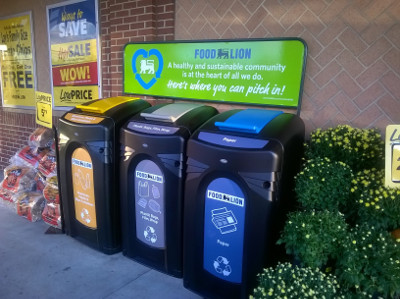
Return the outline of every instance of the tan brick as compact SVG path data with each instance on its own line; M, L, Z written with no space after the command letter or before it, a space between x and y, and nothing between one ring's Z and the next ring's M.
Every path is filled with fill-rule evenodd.
M366 88L373 83L378 80L388 71L388 67L387 66L383 61L379 60L377 62L372 65L361 74L360 75L356 80L361 87Z
M346 95L350 97L350 98L354 98L358 95L359 95L362 90L361 90L360 86L356 83L354 79L349 76L346 72L342 71L335 79L336 84L346 93Z
M397 99L389 95L386 95L378 101L379 106L391 120L393 122L399 124L400 122L400 105L399 101L400 101L397 97Z
M351 51L353 54L357 56L363 52L367 47L367 45L353 29L349 28L347 28L339 37L339 39L347 49Z
M359 116L354 119L351 123L352 124L357 127L361 128L365 128L369 127L370 123L375 120L379 118L381 115L381 110L377 107L378 106L373 104L363 111L361 112Z
M324 68L313 78L316 83L320 86L322 87L323 86L332 80L342 69L340 65L335 61L333 61L330 63Z
M390 44L385 37L381 37L380 39L376 40L376 42L365 50L359 57L359 59L363 64L365 66L369 66L379 59L382 56L386 53L389 48L390 50Z
M400 50L397 49L393 47L388 53L387 52L383 58L383 62L384 60L389 66L392 70L398 74L400 74Z
M381 81L383 84L389 91L394 97L400 100L400 77L398 73L397 75L392 71L390 71L382 77Z
M378 1L372 1L370 5L363 11L363 13L369 20L373 20L374 19L382 13L393 3L392 0L380 0Z
M377 82L372 85L366 89L359 95L354 99L355 104L361 109L363 110L364 109L371 104L375 102L384 95L387 93L380 82Z
M341 43L340 43L336 40L335 40L330 44L324 49L323 49L315 59L318 64L322 67L323 67L334 60L341 52L344 48Z
M343 114L347 120L351 120L357 116L360 112L360 111L357 107L352 101L350 97L348 97L345 93L341 92L339 93L333 97L332 101L335 105Z
M354 78L361 74L365 69L365 67L359 62L357 58L353 53L346 49L345 49L336 57L336 61Z

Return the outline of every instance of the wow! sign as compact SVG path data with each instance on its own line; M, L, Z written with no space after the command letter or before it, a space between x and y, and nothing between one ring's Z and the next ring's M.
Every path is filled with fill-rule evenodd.
M124 50L124 92L128 94L138 94L164 97L231 102L296 108L300 106L307 50L305 42L299 39L274 39L270 40L249 40L194 42L187 41L181 42L143 43L127 44Z

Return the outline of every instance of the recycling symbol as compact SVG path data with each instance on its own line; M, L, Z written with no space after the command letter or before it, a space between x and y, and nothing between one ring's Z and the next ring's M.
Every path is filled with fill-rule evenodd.
M229 276L231 274L232 270L232 269L227 258L220 256L219 256L214 260L213 264L214 268L216 271L216 272L225 276Z
M153 227L149 226L147 226L144 232L144 236L146 240L154 244L157 240L157 236Z

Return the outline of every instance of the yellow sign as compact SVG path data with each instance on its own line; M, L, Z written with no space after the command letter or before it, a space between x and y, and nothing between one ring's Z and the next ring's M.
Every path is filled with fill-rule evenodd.
M38 124L46 127L52 129L52 98L51 94L41 92L37 92L35 93L36 103L36 123Z
M94 192L94 184L93 175L94 173L92 160L87 150L78 147L73 153L71 158L72 168L72 178L75 212L75 218L84 225L90 228L96 229L97 225Z
M385 150L385 183L386 187L392 187L396 188L400 187L400 125L390 125L386 127Z
M52 66L64 65L69 64L78 64L90 62L97 61L97 50L96 39L89 40L76 41L68 43L56 44L51 45L52 61Z
M89 101L99 99L98 86L96 85L90 85L88 86L54 86L53 90L54 100L54 106L75 106Z
M34 74L35 74L34 67L32 49L31 26L31 18L29 13L21 16L0 20L0 43L7 46L7 51L0 51L0 62L2 89L3 106L35 106L34 95L35 95Z

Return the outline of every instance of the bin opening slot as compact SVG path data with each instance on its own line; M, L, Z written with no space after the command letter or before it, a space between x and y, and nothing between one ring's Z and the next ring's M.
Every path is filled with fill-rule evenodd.
M86 104L77 105L76 108L80 109L84 112L90 112L94 113L103 114L109 110L121 104L132 101L138 100L139 98L130 97L118 96L119 97L114 97L103 99Z
M273 119L279 115L283 113L283 111L270 110L250 109L239 111L239 112L231 116L222 122L215 122L215 126L216 126L221 130L237 132L243 132L253 134L257 134Z
M139 114L147 120L160 121L172 123L176 122L178 119L190 111L199 107L203 105L196 104L186 103L176 103L172 104L166 105L150 113L141 112L143 113Z

